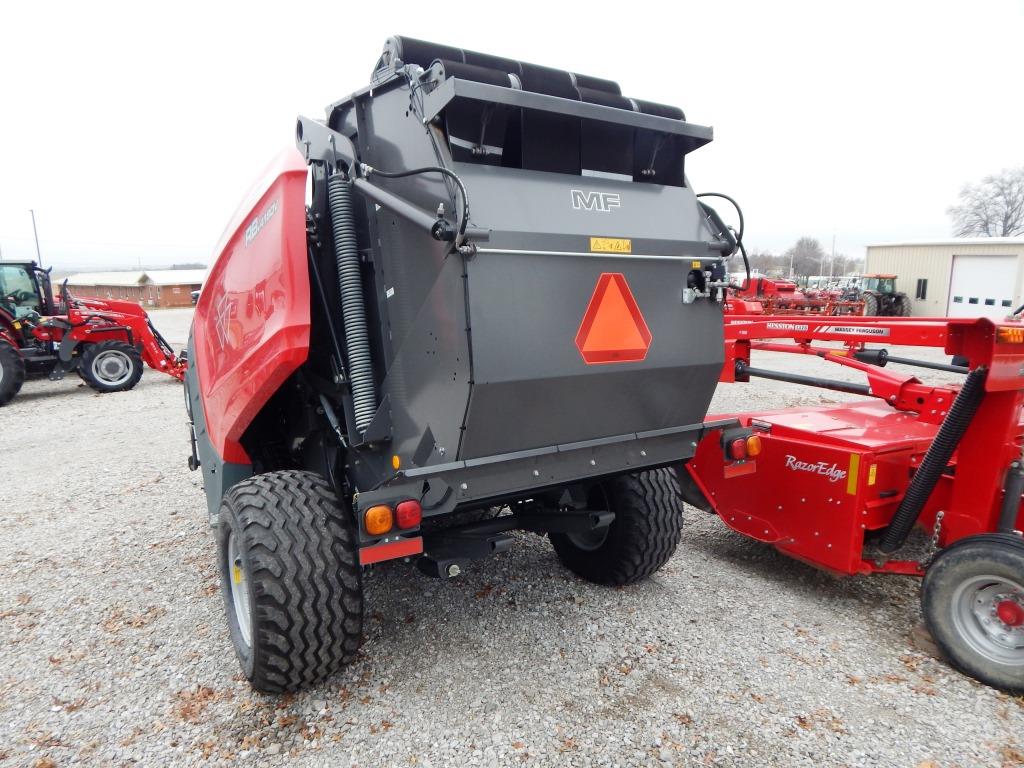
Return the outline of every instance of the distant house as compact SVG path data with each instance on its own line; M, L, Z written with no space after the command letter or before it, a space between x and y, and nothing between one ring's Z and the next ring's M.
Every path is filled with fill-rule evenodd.
M69 276L67 281L71 295L87 298L113 299L134 301L148 307L171 307L192 306L191 292L201 288L206 276L206 269L183 269L179 270L155 270L82 273Z

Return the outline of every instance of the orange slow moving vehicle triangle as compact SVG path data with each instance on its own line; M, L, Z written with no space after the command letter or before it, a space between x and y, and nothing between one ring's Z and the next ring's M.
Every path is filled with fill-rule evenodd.
M576 345L585 361L590 364L639 361L645 358L651 342L652 336L628 285L622 273L602 273L599 278L575 339Z

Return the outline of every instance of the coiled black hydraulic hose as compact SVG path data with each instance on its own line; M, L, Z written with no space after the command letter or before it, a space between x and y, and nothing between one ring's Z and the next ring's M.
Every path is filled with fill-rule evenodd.
M361 435L373 419L377 406L377 400L364 301L360 262L358 251L351 184L344 174L336 173L328 179L328 199L333 235L343 320L345 346L356 427Z
M939 479L945 470L964 433L971 421L984 395L984 385L987 371L983 368L978 368L970 372L910 484L888 527L884 531L879 541L879 550L888 554L896 551L904 544Z

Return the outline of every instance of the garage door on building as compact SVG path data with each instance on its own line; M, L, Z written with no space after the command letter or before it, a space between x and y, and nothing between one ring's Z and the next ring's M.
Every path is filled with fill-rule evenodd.
M987 317L1000 320L1013 311L1013 296L1016 283L1017 259L1013 256L987 256L954 256L947 313L949 317Z

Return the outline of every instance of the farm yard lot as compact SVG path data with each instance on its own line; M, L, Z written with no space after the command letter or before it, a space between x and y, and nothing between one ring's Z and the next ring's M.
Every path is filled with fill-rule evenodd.
M199 473L189 473L181 384L148 369L138 387L127 393L99 396L72 375L60 382L30 381L0 416L5 447L0 485L0 721L0 766L139 765L481 766L784 765L942 766L1015 765L1024 760L1024 705L960 675L915 644L918 583L902 576L838 580L728 531L716 518L688 507L682 545L670 563L649 582L617 591L584 583L560 567L547 540L523 533L512 551L481 562L450 582L431 581L407 564L381 566L367 575L366 641L359 660L324 686L279 699L254 694L242 678L228 639ZM841 401L849 396L766 381L720 387L712 412ZM185 343L191 309L154 311L153 321L177 349ZM799 372L835 375L817 360L764 355L757 364Z

